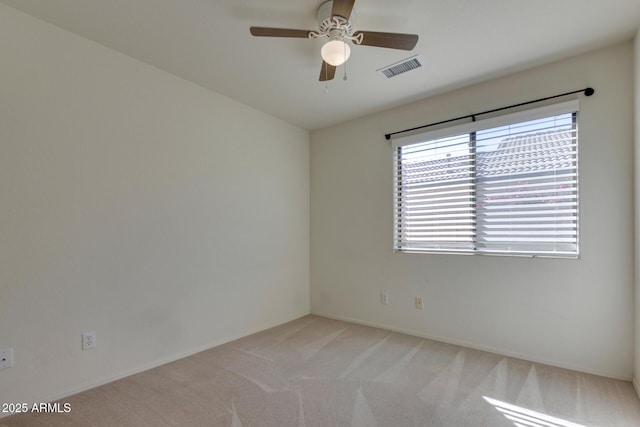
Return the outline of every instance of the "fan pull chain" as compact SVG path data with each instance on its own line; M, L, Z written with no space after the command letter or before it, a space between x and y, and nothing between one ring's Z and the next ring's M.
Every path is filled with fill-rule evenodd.
M325 69L325 94L327 94L327 96L329 92L328 87L328 81L326 77L328 73L328 66L326 62L324 63Z
M343 43L344 53L345 62L344 63L344 75L343 80L346 81L347 79L347 60L346 62L347 57L346 48L347 48L346 43Z

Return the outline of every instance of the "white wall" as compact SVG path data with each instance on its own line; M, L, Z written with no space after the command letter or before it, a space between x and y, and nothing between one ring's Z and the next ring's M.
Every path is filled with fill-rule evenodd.
M309 313L309 137L307 132L94 43L39 21L0 4L0 348L14 348L16 366L0 371L0 402L34 402L50 400ZM81 352L81 332L97 332L97 349Z
M630 42L516 74L311 133L311 312L395 329L447 341L618 378L631 379L633 366L633 203L633 50ZM392 152L384 133L582 88L592 86L597 91L592 98L580 97L580 260L445 255L395 254L392 250ZM414 296L424 296L424 311L414 310ZM389 291L390 305L380 305L379 293ZM428 80L429 69L438 64L430 64L421 71Z
M635 205L635 272L635 347L634 370L634 379L633 383L637 393L640 398L640 273L637 266L640 266L640 199L637 194L640 189L640 86L640 29L635 38L634 46L635 50L634 55L635 60L634 67L635 103L635 114L634 118L635 130L635 157L634 155L635 177L634 197Z

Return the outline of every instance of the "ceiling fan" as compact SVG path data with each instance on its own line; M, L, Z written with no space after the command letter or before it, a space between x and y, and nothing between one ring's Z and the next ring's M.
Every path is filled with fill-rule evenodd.
M355 0L334 0L323 3L319 8L317 14L320 31L281 28L261 27L251 26L250 31L253 36L262 37L282 37L315 39L324 38L328 40L321 49L321 55L323 59L319 80L324 81L332 80L335 75L336 67L346 62L350 55L351 50L348 42L358 45L380 47L410 51L414 48L418 40L418 35L410 34L366 31L354 31L352 24L352 13Z

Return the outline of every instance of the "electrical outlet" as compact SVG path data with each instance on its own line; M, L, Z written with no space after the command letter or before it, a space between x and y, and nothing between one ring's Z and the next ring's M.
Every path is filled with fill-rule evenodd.
M382 292L380 295L380 300L381 304L386 305L390 304L389 303L389 299L388 292Z
M423 298L421 297L415 297L415 308L419 310L422 310L423 308Z
M12 347L7 349L0 349L0 369L13 367L13 351Z
M90 331L92 332L86 332L82 334L82 350L86 350L97 347L96 346L96 335L95 331Z

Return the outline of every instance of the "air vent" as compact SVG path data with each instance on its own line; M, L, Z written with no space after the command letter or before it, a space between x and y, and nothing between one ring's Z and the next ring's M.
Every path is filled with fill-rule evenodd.
M417 55L406 59L399 62L377 70L377 72L387 78L391 78L409 71L422 67L422 59Z

